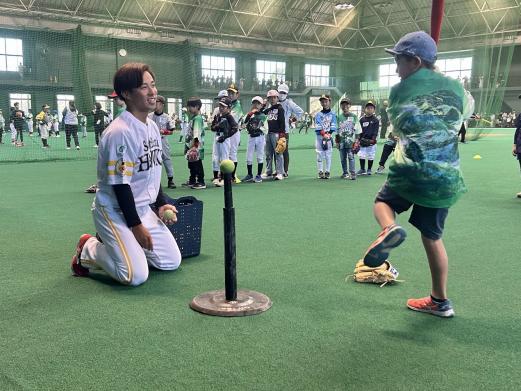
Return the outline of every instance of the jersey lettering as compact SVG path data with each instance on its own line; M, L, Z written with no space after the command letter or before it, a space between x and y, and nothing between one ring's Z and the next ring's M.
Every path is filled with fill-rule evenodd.
M149 139L148 141L144 140L143 143L145 154L138 157L139 163L138 172L148 171L153 167L162 165L162 150L157 139Z

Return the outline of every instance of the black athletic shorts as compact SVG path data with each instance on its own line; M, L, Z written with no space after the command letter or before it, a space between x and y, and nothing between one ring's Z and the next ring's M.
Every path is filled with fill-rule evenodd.
M409 222L419 230L422 234L424 236L432 240L436 240L441 239L443 232L445 221L448 214L448 208L429 208L415 204L403 198L389 188L389 187L386 181L376 196L375 202L385 202L392 210L398 214L408 210L412 205L413 207L409 220Z

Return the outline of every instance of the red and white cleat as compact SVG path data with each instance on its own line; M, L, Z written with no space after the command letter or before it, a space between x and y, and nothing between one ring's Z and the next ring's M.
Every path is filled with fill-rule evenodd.
M81 277L85 277L89 276L89 269L85 267L80 264L80 259L81 253L85 244L93 235L87 234L83 234L80 238L77 244L76 250L76 254L72 257L71 266L71 272L73 276Z

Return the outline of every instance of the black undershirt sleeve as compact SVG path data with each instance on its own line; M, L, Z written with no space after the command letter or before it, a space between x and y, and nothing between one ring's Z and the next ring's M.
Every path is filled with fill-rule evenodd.
M127 224L129 228L139 225L141 222L137 212L133 195L131 188L128 184L118 184L113 186L114 192L120 208L123 214Z
M157 208L161 208L160 207L165 205L168 203L165 195L162 190L162 188L160 185L159 189L155 204Z

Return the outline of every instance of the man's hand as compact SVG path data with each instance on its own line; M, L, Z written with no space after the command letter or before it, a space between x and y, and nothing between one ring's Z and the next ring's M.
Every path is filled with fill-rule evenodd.
M131 228L131 230L139 244L141 245L141 247L147 250L152 251L153 249L153 244L151 235L149 231L145 228L143 224L139 224Z
M176 214L178 213L177 209L172 205L168 204L161 206L158 211L159 215L159 216L165 223L165 224L169 225L173 224L177 222L177 218ZM169 218L167 218L170 213L169 214L168 212L166 217L164 212L169 211L173 212L173 216Z

